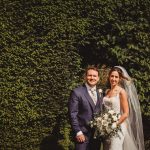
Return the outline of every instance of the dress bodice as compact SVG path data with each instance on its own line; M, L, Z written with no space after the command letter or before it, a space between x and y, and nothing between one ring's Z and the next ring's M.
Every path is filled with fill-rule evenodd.
M115 112L120 113L121 112L120 109L120 101L119 92L116 96L108 97L104 97L103 99L103 103L106 109L113 109Z

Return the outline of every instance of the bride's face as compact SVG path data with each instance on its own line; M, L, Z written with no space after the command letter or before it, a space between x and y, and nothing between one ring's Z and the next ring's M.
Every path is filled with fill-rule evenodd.
M109 77L109 79L111 86L114 86L119 84L120 78L119 73L116 71L112 71Z

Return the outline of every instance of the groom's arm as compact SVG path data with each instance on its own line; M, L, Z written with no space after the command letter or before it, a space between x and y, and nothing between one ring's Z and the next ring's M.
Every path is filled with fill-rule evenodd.
M79 109L78 111L79 107L79 99L76 92L74 91L73 90L70 96L69 103L69 113L71 125L73 129L73 130L77 136L77 132L78 133L81 131L78 120L78 115Z
M76 138L77 141L82 143L83 142L85 141L85 137L83 133L80 128L78 119L79 105L79 97L78 97L76 92L74 90L71 94L69 101L69 112L71 124L72 127L74 132L75 132Z

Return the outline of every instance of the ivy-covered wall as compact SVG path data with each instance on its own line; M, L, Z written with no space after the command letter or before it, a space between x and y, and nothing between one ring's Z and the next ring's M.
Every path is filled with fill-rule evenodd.
M130 1L116 0L88 0L84 1L78 0L25 0L4 0L0 2L0 63L1 67L0 72L1 82L0 119L0 149L5 150L45 150L53 146L53 149L73 149L72 137L70 133L70 126L68 123L67 106L70 90L76 86L81 82L83 70L87 65L92 64L109 67L116 65L123 65L134 79L138 90L143 115L146 146L147 147L150 134L147 127L150 114L149 99L149 92L150 88L149 81L150 64L149 66L150 28L149 23L150 13L149 8L150 2L147 0L134 0Z

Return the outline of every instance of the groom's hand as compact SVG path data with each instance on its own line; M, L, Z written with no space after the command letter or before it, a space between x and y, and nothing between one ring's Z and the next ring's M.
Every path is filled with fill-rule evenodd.
M81 143L84 142L85 142L85 138L84 134L80 134L82 135L77 135L76 137L77 141Z

